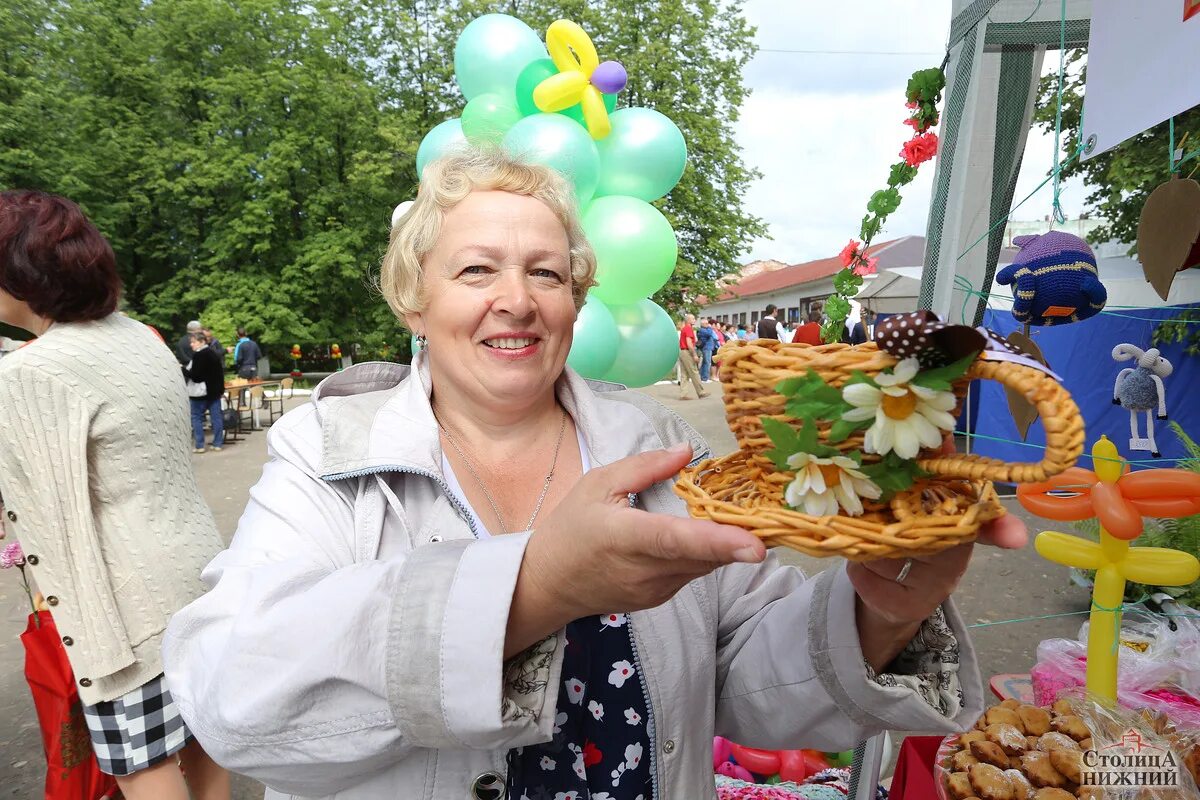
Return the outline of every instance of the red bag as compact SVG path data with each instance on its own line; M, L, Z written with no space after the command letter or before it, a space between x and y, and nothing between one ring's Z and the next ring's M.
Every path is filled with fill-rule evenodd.
M905 738L899 752L889 795L892 800L933 800L941 795L937 790L933 768L936 755L944 737L936 736L910 736Z
M72 670L50 611L39 611L36 618L31 613L26 631L20 636L26 652L25 673L33 698L41 730L43 746L47 761L45 800L113 800L120 797L115 778L100 771L93 750Z

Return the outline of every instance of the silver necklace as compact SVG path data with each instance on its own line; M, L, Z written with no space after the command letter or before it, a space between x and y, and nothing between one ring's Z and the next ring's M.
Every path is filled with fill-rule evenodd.
M460 457L486 498L504 533L510 532L506 523L490 491L472 464L472 460L465 453L447 427L438 418L437 423L451 445ZM523 530L530 530L542 507L552 481L562 441L564 436L567 414L563 409L558 435L555 446L550 469L545 478L544 483L531 517Z

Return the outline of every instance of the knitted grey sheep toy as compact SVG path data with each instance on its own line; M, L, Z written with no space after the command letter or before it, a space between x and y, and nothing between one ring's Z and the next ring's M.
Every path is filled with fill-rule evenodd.
M1144 351L1131 344L1119 344L1112 350L1112 357L1118 361L1137 360L1137 368L1123 368L1116 377L1113 404L1118 404L1130 411L1131 450L1149 450L1154 458L1161 457L1154 438L1154 412L1161 421L1167 419L1164 384L1162 379L1172 373L1174 366L1155 349ZM1139 437L1137 418L1139 411L1146 414L1146 438Z

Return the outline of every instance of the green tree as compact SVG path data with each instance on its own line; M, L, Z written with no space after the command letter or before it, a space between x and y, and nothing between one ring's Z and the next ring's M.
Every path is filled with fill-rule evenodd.
M453 43L467 21L488 10L516 14L541 31L556 17L577 18L593 35L602 54L625 62L632 78L623 103L656 107L676 120L689 143L690 165L679 187L659 204L675 226L681 243L679 270L657 299L672 307L711 289L765 227L742 209L741 198L754 173L743 166L731 130L745 93L740 72L754 49L737 0L663 0L652 12L632 0L514 0L510 2L393 0L29 0L0 9L0 185L47 189L76 199L112 241L125 282L127 311L169 333L198 316L228 342L241 324L265 342L278 361L291 344L360 343L372 357L404 350L406 336L372 288L372 275L386 245L390 211L416 193L415 152L424 132L463 108L453 77Z

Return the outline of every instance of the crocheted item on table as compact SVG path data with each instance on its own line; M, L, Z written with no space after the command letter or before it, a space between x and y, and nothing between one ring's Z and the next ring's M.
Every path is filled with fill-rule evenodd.
M1107 300L1107 291L1099 279L1095 254L1082 238L1060 231L1051 231L1045 234L1015 237L1013 242L1020 250L1012 262L997 274L996 281L1002 285L1013 285L1014 305L1011 313L1018 322L1041 326L1059 325L1091 318L1103 309Z
M845 800L849 796L850 770L843 768L830 768L811 776L801 784L787 782L771 785L753 784L720 775L715 776L718 800ZM888 800L888 791L882 787L877 787L875 800Z

